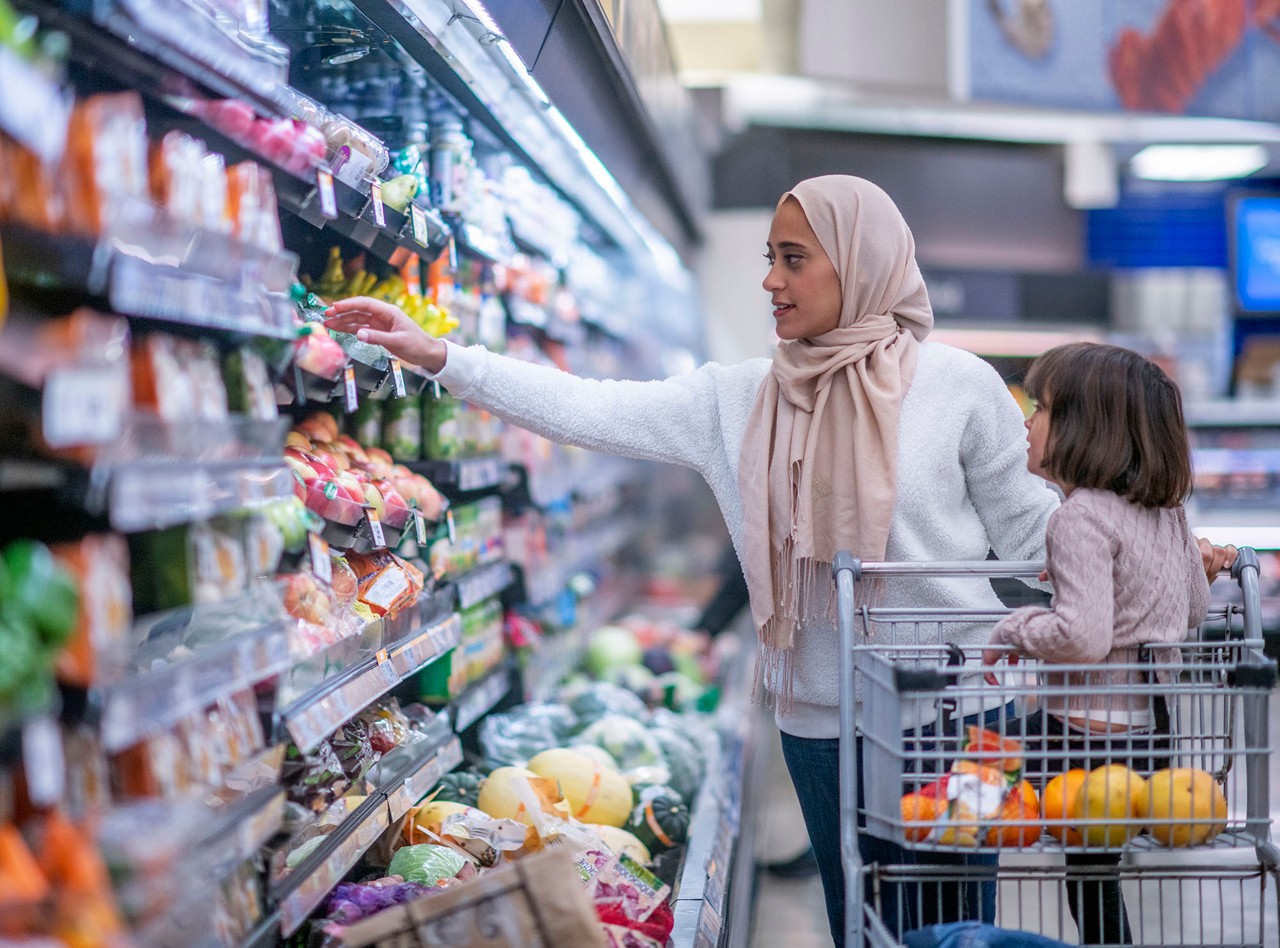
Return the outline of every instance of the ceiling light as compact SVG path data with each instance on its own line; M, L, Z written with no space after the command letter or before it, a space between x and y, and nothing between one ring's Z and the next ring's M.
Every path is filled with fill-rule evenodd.
M1161 144L1146 146L1131 159L1130 168L1134 175L1143 179L1178 181L1207 181L1240 178L1254 173L1268 164L1269 156L1266 148L1258 144L1185 144L1173 145Z

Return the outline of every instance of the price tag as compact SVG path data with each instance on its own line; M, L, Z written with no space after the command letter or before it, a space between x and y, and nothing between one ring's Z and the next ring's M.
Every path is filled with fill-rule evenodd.
M428 245L427 224L426 217L424 211L416 205L411 205L411 216L413 235L415 241L424 247Z
M440 383L434 379L432 381L434 398L438 400L442 397L442 393Z
M42 421L44 440L53 448L108 442L118 437L123 425L122 375L115 370L103 367L63 369L50 374L46 381L43 394Z
M391 369L394 386L394 392L396 397L405 397L406 393L406 386L403 376L401 364L399 359L393 358L390 362Z
M62 798L65 768L61 738L56 724L50 718L39 718L29 722L23 727L22 736L23 763L28 793L33 804L45 806L58 803Z
M332 584L332 564L329 553L329 547L328 542L316 534L310 532L308 536L309 541L312 570L316 577L328 584Z
M317 173L317 187L322 215L329 219L335 219L339 216L333 176L329 171L321 169Z
M427 535L425 519L420 509L414 508L413 513L415 525L416 540L420 547L427 545Z
M446 525L450 544L457 544L456 528L452 510L446 511Z
M377 513L374 509L370 508L366 510L366 515L374 545L377 547L386 547L386 542L382 525Z
M450 271L457 271L458 267L458 259L456 239L451 236L448 241L447 250Z
M385 210L382 198L382 191L380 182L374 181L371 185L371 198L375 223L380 227L386 227Z
M347 413L353 413L358 410L358 396L355 378L355 368L349 362L344 369L344 381L345 409Z
M389 655L387 649L383 648L377 651L375 657L377 664L381 665L385 663L389 660Z

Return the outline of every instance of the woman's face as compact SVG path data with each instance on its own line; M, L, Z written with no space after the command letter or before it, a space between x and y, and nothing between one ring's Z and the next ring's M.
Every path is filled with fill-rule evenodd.
M822 248L798 201L789 197L775 212L770 229L766 255L770 267L762 286L771 296L777 336L784 341L815 337L835 329L839 323L842 305L842 290L838 273Z

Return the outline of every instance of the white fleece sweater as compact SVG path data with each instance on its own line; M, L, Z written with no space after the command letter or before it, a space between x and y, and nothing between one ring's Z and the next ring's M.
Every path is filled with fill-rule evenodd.
M984 560L989 548L1005 560L1042 560L1047 520L1058 506L1058 496L1026 469L1026 444L1021 412L995 371L971 353L926 340L900 414L898 488L886 560ZM688 374L660 381L585 380L551 368L524 363L477 348L448 345L447 364L437 378L452 394L549 439L607 453L680 464L700 471L714 492L740 559L743 551L744 521L737 476L740 447L757 392L772 363L762 357L731 366L709 363ZM796 631L792 713L777 716L780 729L801 738L837 738L839 687L835 622L823 619ZM1000 604L986 579L932 579L889 581L880 604L888 607L1000 608ZM966 646L986 643L991 626L948 627L946 639Z

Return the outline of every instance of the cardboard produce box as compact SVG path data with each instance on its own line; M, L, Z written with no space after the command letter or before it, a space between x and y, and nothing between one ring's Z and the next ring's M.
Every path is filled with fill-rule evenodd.
M554 849L513 862L450 889L382 912L348 928L342 937L345 948L424 948L440 946L455 948L604 948L606 941L591 898L571 857Z

